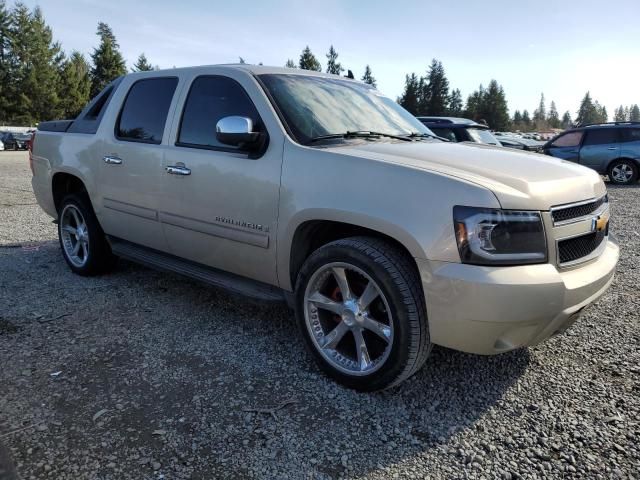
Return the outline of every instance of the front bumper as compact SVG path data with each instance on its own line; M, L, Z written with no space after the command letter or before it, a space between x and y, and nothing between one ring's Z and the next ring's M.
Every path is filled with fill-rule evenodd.
M479 354L495 354L538 343L565 329L575 321L580 310L603 295L612 282L619 255L619 247L614 237L610 235L603 253L596 259L573 269L561 270L550 264L509 267L488 267L423 260L417 259L425 294L431 341L436 344L462 351Z

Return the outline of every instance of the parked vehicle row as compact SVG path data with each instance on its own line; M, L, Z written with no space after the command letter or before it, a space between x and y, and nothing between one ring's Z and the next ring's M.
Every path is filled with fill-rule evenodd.
M18 133L6 131L0 133L0 140L4 146L4 150L28 150L28 143L31 137L31 135L27 133Z
M32 186L39 205L57 221L61 252L72 271L84 276L106 272L118 256L179 273L258 298L287 301L294 309L302 336L321 369L341 383L362 390L377 390L398 384L421 368L434 344L480 354L495 354L538 343L572 325L584 307L599 298L611 284L620 251L609 229L609 203L602 177L587 168L539 155L532 170L530 153L442 141L398 104L362 82L304 70L238 65L187 68L129 74L113 82L72 121L42 122L31 145ZM464 130L485 139L488 130L473 124Z

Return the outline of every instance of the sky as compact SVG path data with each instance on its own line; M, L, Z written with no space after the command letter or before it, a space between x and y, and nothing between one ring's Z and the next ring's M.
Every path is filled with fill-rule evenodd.
M433 57L443 63L451 87L460 89L464 99L481 84L486 86L493 77L504 87L511 113L516 109L534 111L543 92L548 106L553 99L561 116L568 109L573 117L586 91L607 108L611 120L616 106L640 103L640 0L558 0L545 2L518 0L397 1L279 0L262 1L172 0L27 0L25 4L42 8L46 20L65 51L78 50L88 56L97 44L96 27L100 20L112 27L129 67L143 51L152 64L165 68L235 62L241 57L248 63L283 66L289 57L297 62L302 49L307 45L326 68L326 52L333 44L343 66L352 70L358 79L362 76L366 64L370 64L380 91L394 99L402 93L406 73L424 75Z

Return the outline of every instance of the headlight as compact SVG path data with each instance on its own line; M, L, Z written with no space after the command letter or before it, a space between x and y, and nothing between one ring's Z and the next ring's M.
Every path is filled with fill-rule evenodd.
M546 262L547 256L546 240L542 220L539 212L490 209L460 206L454 206L454 224L457 243L462 263L482 265L511 265L541 263Z

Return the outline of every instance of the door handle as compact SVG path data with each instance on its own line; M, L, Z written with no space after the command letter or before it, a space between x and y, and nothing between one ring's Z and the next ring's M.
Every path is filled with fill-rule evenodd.
M122 164L122 159L116 156L108 155L103 157L103 161L107 164L119 165Z
M608 150L617 150L617 147L608 147Z
M167 173L177 175L182 175L186 176L191 174L191 170L188 168L184 166L180 165L175 165L171 166L167 166L166 169Z

